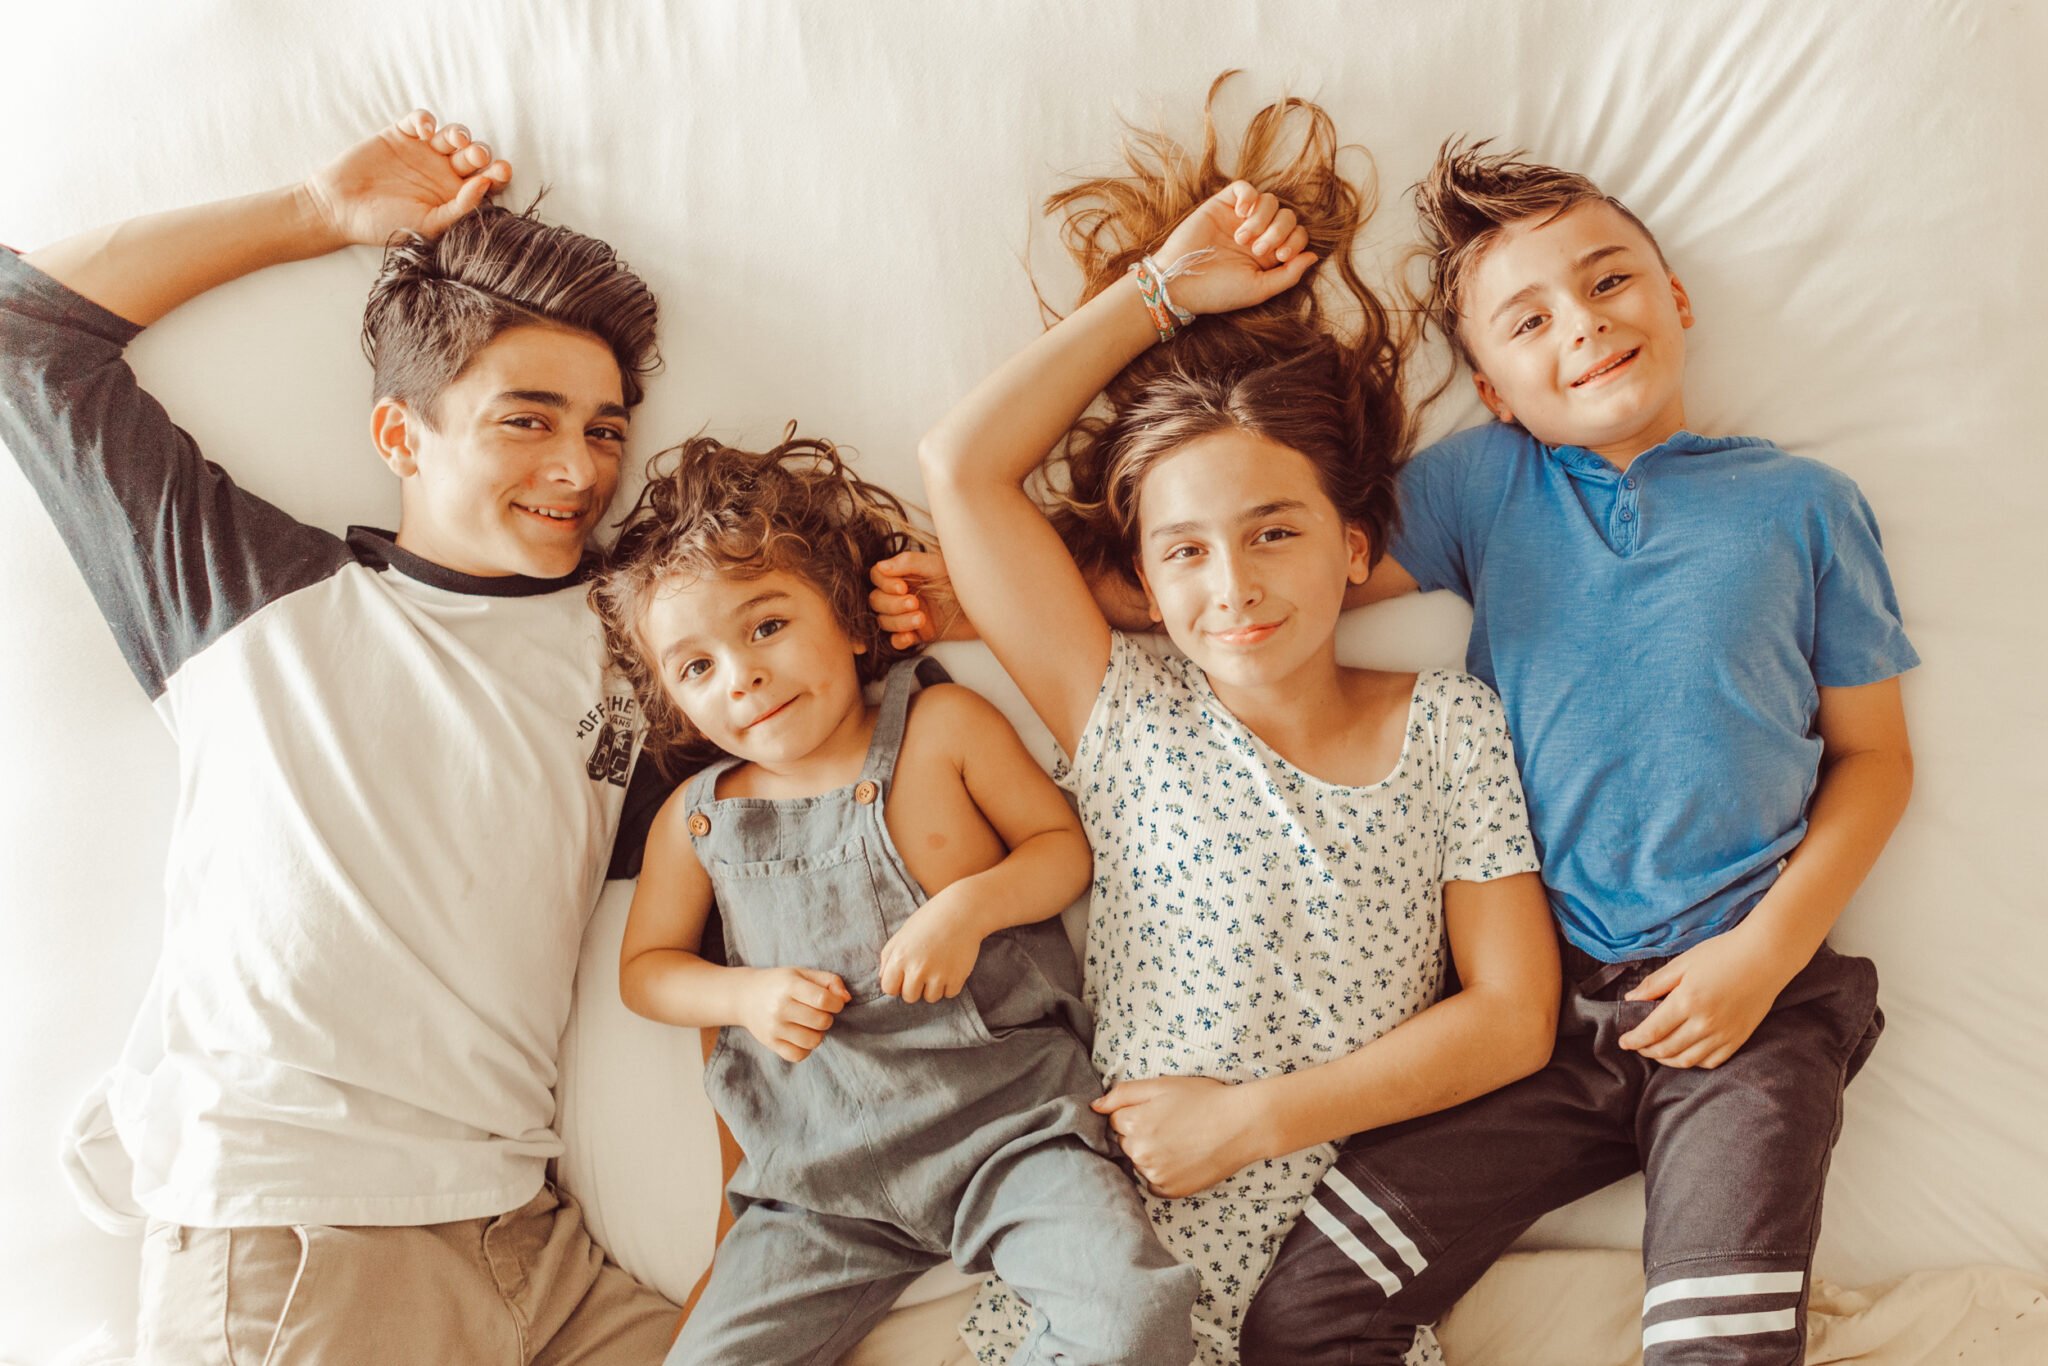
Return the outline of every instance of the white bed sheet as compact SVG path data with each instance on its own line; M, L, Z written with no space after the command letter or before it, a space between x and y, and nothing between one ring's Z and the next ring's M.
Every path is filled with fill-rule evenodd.
M789 418L861 450L865 471L914 495L913 443L925 424L1036 326L1019 258L1028 245L1054 298L1068 280L1032 207L1067 172L1107 165L1121 113L1187 130L1207 80L1226 65L1248 70L1225 104L1239 116L1282 87L1319 98L1376 155L1386 198L1370 252L1387 260L1411 229L1404 191L1446 133L1491 133L1594 175L1654 225L1696 303L1690 414L1706 430L1759 432L1850 472L1876 507L1922 666L1906 684L1920 777L1912 810L1837 938L1880 962L1890 1031L1854 1088L1830 1186L1820 1268L1842 1284L1979 1262L2048 1271L2048 1183L2042 1179L2048 929L2034 856L2048 808L2038 691L2047 480L2030 409L2048 351L2043 341L2041 7L1885 0L1668 6L1382 3L815 4L262 3L35 5L8 0L0 118L0 240L28 249L99 221L278 183L415 102L470 123L515 161L522 192L549 184L548 214L611 239L662 294L667 364L638 420L637 455L696 430L765 441ZM13 723L0 807L0 1357L38 1361L101 1321L124 1335L133 1314L134 1245L87 1226L59 1182L54 1150L75 1099L117 1051L155 960L174 756L24 480L0 464L0 713ZM250 278L182 309L135 345L134 364L182 423L249 486L317 523L391 520L396 498L366 444L367 376L354 336L375 254L359 250ZM601 916L564 1065L570 1176L626 1264L679 1295L708 1248L715 1161L691 1037L625 1017L605 983ZM1350 658L1420 664L1457 659L1466 616L1453 601L1420 599L1358 615L1343 633ZM1536 1245L1629 1246L1641 1196L1626 1185L1540 1224ZM963 649L946 657L1044 741L984 655ZM1477 416L1462 398L1432 415L1438 432Z

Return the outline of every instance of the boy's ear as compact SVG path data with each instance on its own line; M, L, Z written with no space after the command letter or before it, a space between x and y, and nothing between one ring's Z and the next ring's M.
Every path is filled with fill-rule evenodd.
M1504 398L1484 375L1475 371L1471 377L1475 388L1482 402L1495 418L1504 423L1511 423L1515 420L1512 411Z
M1688 293L1674 272L1668 276L1682 327L1690 328L1694 325L1695 319Z
M371 414L371 427L373 443L380 457L391 471L402 480L417 473L416 440L413 415L402 400L387 397L378 401Z

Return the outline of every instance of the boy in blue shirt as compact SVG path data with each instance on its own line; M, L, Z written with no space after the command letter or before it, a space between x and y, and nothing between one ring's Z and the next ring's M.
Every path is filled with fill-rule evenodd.
M1694 321L1690 300L1645 227L1582 176L1481 150L1448 145L1416 196L1431 257L1431 317L1460 353L1496 423L1458 434L1417 456L1401 474L1402 530L1360 600L1448 587L1475 608L1466 666L1504 698L1565 952L1565 988L1553 1061L1544 1072L1452 1110L1353 1136L1317 1197L1328 1218L1299 1222L1255 1301L1242 1338L1246 1365L1400 1362L1418 1325L1435 1321L1538 1216L1640 1169L1646 1178L1644 1348L1646 1364L1802 1362L1807 1281L1843 1089L1881 1032L1874 967L1823 942L1903 813L1912 779L1897 676L1919 662L1904 633L1871 511L1849 478L1752 437L1704 438L1685 429L1684 334Z

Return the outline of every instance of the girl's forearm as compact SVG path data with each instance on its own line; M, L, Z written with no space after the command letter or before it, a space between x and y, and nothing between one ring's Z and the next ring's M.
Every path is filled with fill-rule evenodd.
M696 953L680 949L653 949L639 954L622 964L620 976L621 997L628 1008L638 1014L667 1024L702 1028L732 1025L740 1023L740 992L750 969L713 964Z
M1258 1156L1273 1157L1454 1106L1536 1072L1547 1063L1554 1043L1554 1015L1510 999L1469 989L1443 999L1362 1048L1323 1065L1242 1084L1259 1121Z
M921 441L920 458L928 482L988 481L1021 486L1115 376L1157 341L1157 333L1133 279L1117 281L1010 359L961 400Z
M983 938L1007 928L1044 921L1061 912L1087 889L1092 873L1092 857L1085 837L1077 828L1043 831L1020 842L1003 860L983 872L964 877L944 890L957 898L964 926Z

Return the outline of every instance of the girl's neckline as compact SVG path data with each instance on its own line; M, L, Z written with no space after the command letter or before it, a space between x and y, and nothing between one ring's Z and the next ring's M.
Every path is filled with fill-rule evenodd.
M1371 783L1349 784L1330 781L1304 769L1278 752L1255 731L1236 716L1215 692L1205 671L1191 661L1185 663L1198 682L1201 698L1233 729L1247 738L1263 756L1289 773L1321 790L1334 793L1369 793L1386 789L1407 770L1416 738L1415 714L1422 700L1422 679L1429 670L1418 671L1412 684L1404 711L1401 749L1392 767L1384 777Z

